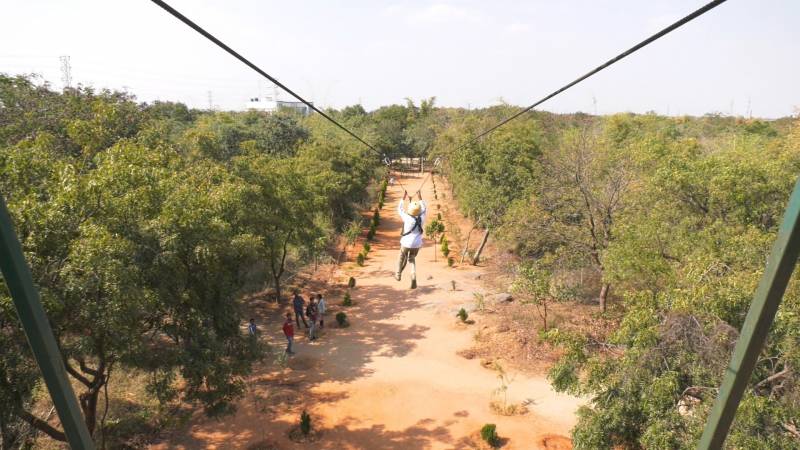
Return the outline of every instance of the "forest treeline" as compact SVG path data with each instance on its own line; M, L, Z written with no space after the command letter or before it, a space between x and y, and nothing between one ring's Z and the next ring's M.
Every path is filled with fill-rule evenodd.
M462 143L515 110L500 106L482 111L450 113L437 132L430 155L445 158L443 167L462 210L482 228L491 232L499 249L513 253L512 286L540 311L542 338L562 347L564 354L549 373L555 389L588 397L590 403L581 409L573 437L576 449L626 448L672 449L695 448L762 272L790 194L800 172L800 122L790 118L772 121L726 117L714 114L701 117L665 117L654 114L595 117L582 114L556 115L534 111L469 146ZM800 288L793 279L741 404L727 444L731 448L800 448ZM598 317L612 326L596 330L576 329L568 323L548 327L547 306L557 302L596 302Z
M800 123L790 118L772 121L721 116L685 117L528 113L469 146L470 138L516 110L506 105L474 110L436 107L434 98L366 111L360 104L327 112L376 146L379 156L316 115L199 111L174 102L141 103L124 93L78 88L57 92L32 78L0 76L0 191L6 200L91 431L100 428L98 399L105 386L133 371L147 374L147 392L162 404L178 401L201 405L209 415L226 414L244 391L244 379L266 352L242 333L244 296L269 287L280 296L290 271L321 258L338 258L337 235L350 242L361 230L358 211L367 208L377 179L385 175L383 155L436 157L462 212L514 262L508 266L515 290L539 312L541 338L561 347L563 355L549 374L556 389L590 398L572 434L576 448L694 448L716 393L800 167ZM738 413L728 444L735 448L800 448L800 308L798 284L792 281ZM0 288L0 427L3 449L19 447L35 430L62 441L63 433L33 411L44 389L6 288ZM597 319L612 325L589 331L549 320L547 306L567 302L594 304ZM481 240L474 237L460 245L474 252Z

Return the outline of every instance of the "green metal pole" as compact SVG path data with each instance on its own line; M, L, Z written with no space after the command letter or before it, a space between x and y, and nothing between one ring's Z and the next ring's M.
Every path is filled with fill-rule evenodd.
M727 369L717 398L709 416L705 429L697 448L701 450L714 449L721 449L735 415L739 403L746 388L779 306L788 283L800 254L800 178L790 198L777 238L774 244L763 275L741 330L730 365Z
M41 370L70 446L74 449L93 449L94 445L83 418L76 397L67 377L61 354L36 289L28 266L23 256L22 249L13 227L12 222L3 197L0 194L0 267L34 356Z

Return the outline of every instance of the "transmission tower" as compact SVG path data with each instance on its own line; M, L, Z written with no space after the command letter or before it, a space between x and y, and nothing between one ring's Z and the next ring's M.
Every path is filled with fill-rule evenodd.
M71 67L70 60L70 56L65 55L59 57L61 63L62 79L63 84L65 89L72 87Z

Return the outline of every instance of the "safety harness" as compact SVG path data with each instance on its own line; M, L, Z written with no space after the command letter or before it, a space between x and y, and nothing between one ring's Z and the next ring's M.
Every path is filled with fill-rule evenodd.
M414 218L415 222L414 225L409 231L401 233L401 237L403 237L408 235L414 232L414 231L418 229L421 234L423 232L422 227L422 220L420 216L415 216Z

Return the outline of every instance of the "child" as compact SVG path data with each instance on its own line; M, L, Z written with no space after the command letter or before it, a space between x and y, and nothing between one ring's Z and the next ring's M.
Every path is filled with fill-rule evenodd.
M317 308L318 308L320 328L324 328L324 315L326 311L326 303L321 293L317 293Z
M289 355L294 355L293 349L294 325L292 319L292 315L289 311L286 314L286 319L283 325L283 332L287 340L287 344L286 353Z

